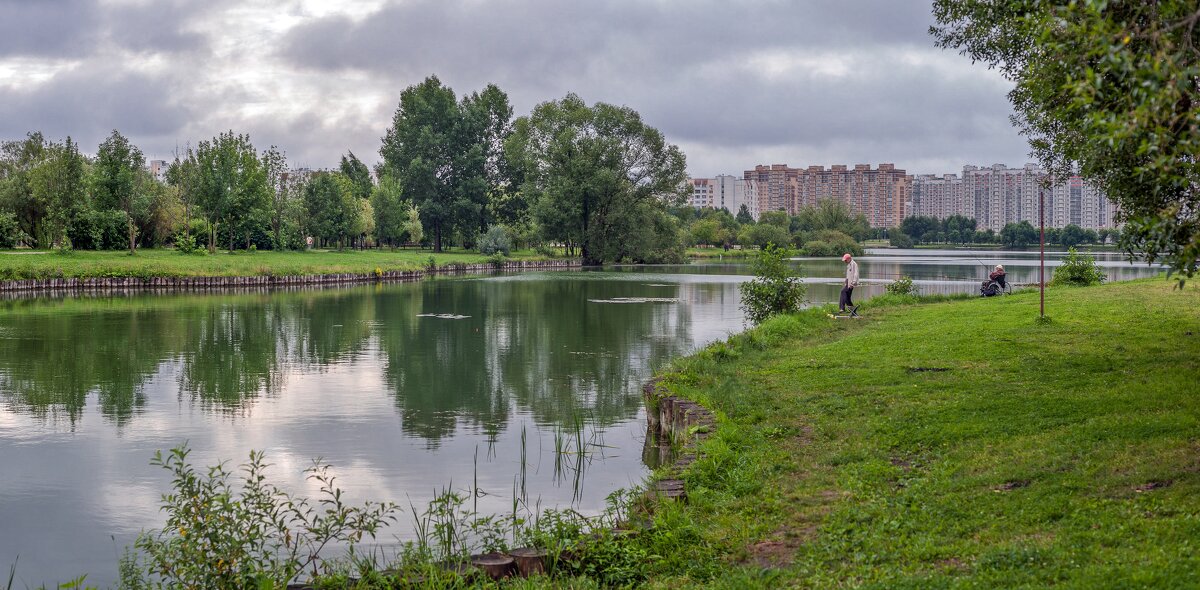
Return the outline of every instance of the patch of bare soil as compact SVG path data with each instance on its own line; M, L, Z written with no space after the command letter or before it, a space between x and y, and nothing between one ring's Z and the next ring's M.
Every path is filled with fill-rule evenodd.
M993 491L998 492L1004 492L1011 491L1029 486L1031 482L1028 480L1013 480L1004 483L994 488Z
M1143 493L1167 487L1172 485L1173 481L1169 480L1153 480L1144 484L1134 487L1134 491L1138 493Z

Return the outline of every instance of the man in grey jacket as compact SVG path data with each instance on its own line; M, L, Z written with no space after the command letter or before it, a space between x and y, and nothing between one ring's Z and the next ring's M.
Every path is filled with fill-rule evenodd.
M856 287L859 281L859 273L857 263L849 253L843 255L842 259L846 266L846 270L844 286L840 293L839 306L839 312L844 313L850 307L852 315L856 311L857 307L853 305L851 298L853 289Z

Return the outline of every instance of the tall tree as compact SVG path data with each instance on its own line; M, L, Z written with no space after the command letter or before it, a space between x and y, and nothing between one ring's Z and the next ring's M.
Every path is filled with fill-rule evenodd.
M67 235L74 221L87 205L85 159L79 152L77 145L68 136L63 144L51 144L46 148L44 160L31 170L30 179L33 201L43 212L43 241L50 246L67 246L69 241Z
M141 173L144 163L144 154L117 130L113 130L109 137L100 144L93 170L93 183L94 205L99 210L118 210L124 212L126 220L129 254L135 254L138 220L145 215L150 203Z
M682 202L686 170L684 154L675 146L667 144L660 132L644 123L638 113L628 108L599 103L590 107L572 93L563 99L539 104L529 116L518 119L507 147L509 157L524 168L525 192L536 200L535 215L550 239L579 244L584 263L593 264L625 259L642 260L653 253L631 250L635 245L653 242L632 237L672 226L660 222L668 205Z
M754 223L754 219L748 209L746 204L742 203L736 215L736 219L739 224L747 224Z
M262 153L261 160L270 201L270 223L272 235L273 248L279 250L286 249L283 235L284 227L291 201L294 197L292 191L293 185L285 153L273 145Z
M517 169L510 164L504 153L504 145L513 130L513 111L506 93L494 84L489 84L484 90L463 98L461 106L465 124L462 141L473 147L478 145L478 151L468 150L465 154L468 159L464 164L470 172L472 182L483 189L482 193L476 191L468 192L466 196L476 201L478 208L478 233L484 232L495 219L508 224L521 219L525 203L518 191Z
M465 204L460 201L459 179L455 169L456 154L462 148L456 141L460 118L460 110L453 91L441 83L435 75L404 90L391 127L384 138L380 152L385 164L385 174L391 174L401 182L403 193L421 208L423 223L433 238L435 252L442 251L444 241L460 222Z
M305 187L304 200L309 222L308 231L326 244L337 243L339 248L343 247L353 230L360 211L359 200L354 195L354 187L352 181L339 172L318 172L313 175Z
M379 246L385 244L393 247L402 243L405 235L405 223L407 219L407 207L403 200L402 190L400 182L391 176L384 176L374 188L371 199L372 206L375 219L375 231Z
M182 158L177 148L172 163L168 168L166 176L168 185L173 187L183 208L183 224L184 238L191 246L195 246L191 233L191 223L193 215L193 209L197 201L200 189L200 182L199 165L194 151L189 145L184 151Z
M7 141L0 145L0 208L11 212L17 220L21 232L37 242L44 242L42 227L45 216L45 209L34 199L30 176L32 170L44 160L49 144L40 132L30 132L24 140Z
M1008 95L1015 109L1014 122L1030 140L1034 155L1058 177L1064 177L1077 165L1081 174L1119 205L1126 248L1152 261L1162 260L1183 277L1193 277L1200 262L1200 143L1200 17L1195 0L1114 1L974 0L935 0L933 13L938 24L930 29L941 47L958 48L972 59L997 69L1016 85Z
M266 176L248 136L235 134L231 131L219 135L211 141L201 141L195 151L198 165L199 187L197 203L210 226L209 251L215 253L218 225L225 226L229 237L229 250L234 250L234 238L240 233L246 236L247 247L252 224L259 223L266 215L266 210L269 199Z
M351 152L342 156L339 169L351 182L354 190L354 196L361 199L366 200L370 198L373 186L370 169Z
M441 251L447 239L457 231L469 241L488 223L488 202L509 175L500 147L507 136L512 113L505 94L493 85L458 102L452 89L445 87L435 75L403 91L392 125L384 138L380 153L384 160L383 175L391 175L400 182L403 194L420 209L420 217L434 244L435 251Z

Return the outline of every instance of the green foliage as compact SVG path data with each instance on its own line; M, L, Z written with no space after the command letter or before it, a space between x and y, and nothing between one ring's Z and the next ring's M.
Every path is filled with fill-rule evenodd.
M323 550L331 543L345 543L351 548L367 538L373 538L378 528L394 518L394 505L367 503L361 506L346 505L328 465L316 461L306 472L307 479L320 487L321 499L315 504L304 498L294 498L267 481L264 472L268 466L262 453L251 452L248 462L242 465L240 487L231 482L233 474L221 463L199 473L188 461L189 450L183 445L164 455L158 451L152 463L172 473L172 492L163 496L162 510L167 514L163 529L142 533L134 544L138 554L123 560L121 572L129 577L129 585L157 588L190 588L233 589L283 586L304 571L319 572Z
M1054 275L1049 284L1053 286L1069 285L1074 286L1088 286L1102 283L1107 277L1096 263L1092 256L1078 254L1074 248L1070 248L1067 257L1055 270Z
M352 153L354 152L350 152L342 156L339 168L340 172L351 182L353 196L359 199L366 200L370 198L373 188L373 184L371 177L369 168Z
M1152 262L1161 260L1182 277L1193 277L1200 262L1200 160L1200 127L1194 123L1200 114L1200 54L1197 50L1200 14L1192 0L1167 0L1152 2L1066 2L970 0L935 0L933 33L941 47L957 48L972 59L998 69L1014 86L1008 96L1015 109L1014 122L1029 139L1035 155L1056 176L1065 176L1075 167L1118 205L1125 224L1124 247Z
M751 323L757 324L774 315L797 312L801 307L806 288L786 260L795 254L793 249L769 244L761 250L751 266L756 278L739 286L742 302L741 308Z
M420 83L405 89L380 151L384 161L384 175L391 175L398 180L407 199L420 208L425 231L432 239L435 251L442 251L444 243L458 231L473 236L484 228L489 184L489 170L498 170L500 152L511 116L504 93L492 85L482 94L473 94L458 102L452 89L443 85L435 75Z
M813 206L803 208L797 212L791 225L793 233L799 232L812 233L824 231L836 231L851 237L851 241L866 239L870 233L870 226L864 214L854 214L846 204L839 200L833 199L823 199Z
M897 229L889 238L890 245L897 248L912 248L914 245L914 240L908 235Z
M247 135L236 135L231 131L220 134L210 141L201 141L193 155L196 191L195 203L200 212L209 223L209 250L215 251L218 232L223 230L231 251L235 245L235 238L242 237L247 248L255 226L266 224L271 196L269 191L267 173Z
M16 246L21 238L20 228L15 215L11 213L0 211L0 248L12 248Z
M741 231L738 237L738 242L745 246L757 246L761 248L765 247L769 244L787 244L792 241L787 229L776 224L764 223L759 223L754 225L744 226Z
M408 220L408 209L402 195L402 187L399 181L390 176L384 176L372 190L371 202L375 219L375 233L378 243L393 246L404 244L408 236L404 225Z
M808 256L819 257L840 256L846 252L856 256L862 255L864 249L850 236L837 230L822 230L812 234L813 239L804 243L803 253Z
M308 230L311 235L329 244L335 244L340 248L346 245L353 231L360 212L359 203L355 196L353 183L341 173L320 172L314 174L305 187L304 202L308 217Z
M908 238L914 243L926 243L941 242L957 244L989 242L978 230L976 220L959 215L952 215L940 221L933 216L911 216L903 219L899 229L903 236L892 235L893 246L898 239L903 243L904 236Z
M200 253L202 254L206 252L197 245L196 236L182 232L177 234L174 240L174 246L176 251L182 255L190 255Z
M745 203L740 206L735 218L739 224L750 224L754 223L754 220Z
M127 245L131 254L136 249L137 221L149 215L150 193L146 188L150 181L142 169L144 160L142 152L114 129L110 136L100 144L93 172L92 185L94 204L98 210L119 210L125 213Z
M587 265L623 260L649 260L683 253L677 236L650 236L645 233L649 227L664 232L675 226L665 215L665 206L681 200L686 175L685 155L675 146L667 144L661 132L645 124L633 109L600 103L590 106L573 93L561 100L542 103L527 117L519 118L506 148L507 158L521 169L525 181L521 190L531 201L531 212L546 239L567 244L569 254L577 247Z
M45 159L30 171L28 179L34 206L44 213L41 234L35 236L40 244L46 246L60 245L66 240L74 221L84 209L86 202L86 177L84 157L79 153L78 147L69 136L63 144L50 143L45 148Z
M1001 242L1005 247L1018 249L1026 247L1030 245L1040 243L1040 238L1039 231L1035 228L1027 221L1023 221L1015 223L1010 222L1003 227L999 235Z
M486 255L500 254L503 256L508 256L512 249L512 240L507 231L503 226L493 225L483 234L479 237L477 246L480 253Z
M899 296L916 295L917 290L911 278L906 276L902 276L885 287L886 293Z

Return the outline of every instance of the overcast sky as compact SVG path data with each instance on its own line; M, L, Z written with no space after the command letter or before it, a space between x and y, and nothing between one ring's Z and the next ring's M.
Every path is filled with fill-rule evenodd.
M332 167L348 149L372 165L403 89L434 73L461 96L493 82L508 93L518 115L528 113L535 104L574 92L590 103L600 101L630 106L685 151L692 176L738 173L759 163L786 163L793 166L892 162L912 173L959 171L964 163L1022 165L1027 159L1028 147L1008 122L1007 81L953 51L938 50L928 34L931 2L913 0L261 0L0 0L0 139L16 139L35 129L58 141L70 134L90 154L114 127L132 139L149 157L169 159L174 148L230 130L249 134L258 149L279 145L295 166Z

